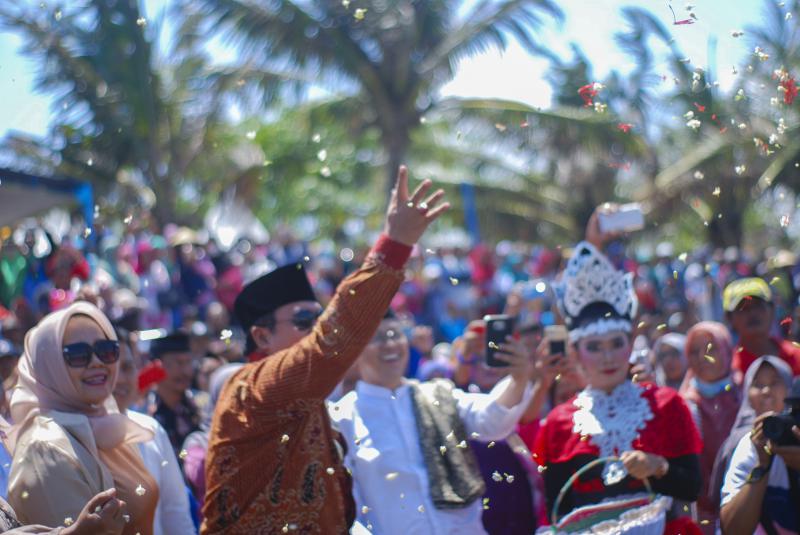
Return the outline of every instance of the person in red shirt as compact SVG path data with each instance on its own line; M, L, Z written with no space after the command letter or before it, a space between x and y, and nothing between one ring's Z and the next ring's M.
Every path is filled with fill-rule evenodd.
M795 376L800 375L800 347L789 341L770 336L775 313L770 286L761 278L752 277L737 280L729 284L725 289L723 295L723 304L728 322L739 338L739 345L734 352L732 367L734 371L734 379L737 384L741 384L744 375L751 364L762 356L771 355L777 356L789 364Z

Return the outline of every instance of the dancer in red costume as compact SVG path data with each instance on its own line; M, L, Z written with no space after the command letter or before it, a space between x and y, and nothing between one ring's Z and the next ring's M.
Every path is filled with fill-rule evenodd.
M568 402L558 406L548 415L537 438L534 457L542 468L545 482L548 514L553 512L559 492L572 475L591 461L606 457L618 457L619 461L598 465L577 480L558 506L559 517L581 507L645 493L644 479L648 480L656 495L695 502L702 487L698 454L702 451L702 442L686 405L674 389L632 382L629 378L629 359L632 348L631 332L637 306L631 275L618 272L601 251L605 242L612 238L599 232L597 211L588 225L586 240L577 245L557 289L561 311L570 332L570 348L574 351L583 370L588 386ZM654 526L638 526L624 529L624 533L652 533ZM669 498L660 501L663 510L668 508ZM657 532L663 531L666 520L662 517ZM681 523L680 531L687 534L687 527ZM678 526L667 524L667 533Z

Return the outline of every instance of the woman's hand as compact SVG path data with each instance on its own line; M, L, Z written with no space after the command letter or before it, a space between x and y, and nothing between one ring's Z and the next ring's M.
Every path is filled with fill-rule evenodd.
M774 412L767 412L757 417L754 423L753 428L750 433L750 439L757 453L759 461L759 466L765 467L769 465L771 458L774 453L772 445L763 433L763 422L768 417L774 415Z
M664 457L636 450L624 452L620 457L621 460L628 473L633 477L641 480L655 476L658 477L665 475L668 469L668 462Z
M121 534L126 523L126 503L116 498L116 489L111 489L95 495L86 505L75 522L61 531L62 535L117 535Z
M800 470L800 445L790 445L792 446L776 446L773 448L773 452L781 457L786 465L791 469L796 470ZM795 437L796 441L800 444L800 428L794 426L791 431Z
M564 375L571 369L567 356L562 353L551 355L549 341L545 338L539 344L536 349L532 377L533 382L539 382L542 387L549 389L559 375Z
M638 384L647 382L656 383L655 375L650 366L640 363L633 366L630 371L632 383L633 382Z

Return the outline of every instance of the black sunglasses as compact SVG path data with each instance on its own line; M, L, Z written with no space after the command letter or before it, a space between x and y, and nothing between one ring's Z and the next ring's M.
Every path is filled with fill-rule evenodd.
M283 320L277 320L278 322L283 321L289 321L299 330L309 330L313 327L317 320L323 313L322 309L318 310L300 309L293 313L291 317Z
M88 367L92 359L92 354L96 355L101 362L105 364L112 364L118 361L120 356L120 347L118 341L105 339L101 339L92 344L85 342L80 342L64 346L62 352L67 365L74 368L83 368Z

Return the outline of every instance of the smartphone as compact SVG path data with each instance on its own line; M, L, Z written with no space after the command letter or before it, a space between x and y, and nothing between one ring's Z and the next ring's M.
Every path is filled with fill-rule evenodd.
M602 213L599 214L599 226L601 231L605 234L619 232L631 232L643 229L645 225L644 217L640 203L631 203L629 204L621 205L616 212L606 214Z
M494 356L499 351L498 346L507 343L506 338L512 335L514 326L514 320L512 316L502 315L488 315L483 318L486 324L486 341L487 345L486 352L486 364L490 367L507 367L508 363L498 359Z
M545 327L544 338L548 340L549 348L550 356L559 354L564 355L566 354L566 345L568 338L568 332L565 326L561 325L552 325Z

